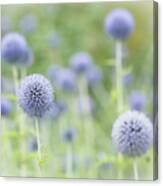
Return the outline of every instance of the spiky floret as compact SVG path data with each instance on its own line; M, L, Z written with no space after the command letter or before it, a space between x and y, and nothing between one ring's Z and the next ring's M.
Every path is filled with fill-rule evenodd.
M127 111L118 117L118 118L113 125L112 133L112 137L114 145L116 146L117 150L123 154L133 157L138 156L145 154L152 144L153 142L153 128L152 124L148 118L143 113L135 111Z
M18 94L19 100L19 104L28 115L34 117L42 117L51 106L51 105L53 101L53 91L52 87L50 83L43 75L38 74L34 74L26 77L22 80Z

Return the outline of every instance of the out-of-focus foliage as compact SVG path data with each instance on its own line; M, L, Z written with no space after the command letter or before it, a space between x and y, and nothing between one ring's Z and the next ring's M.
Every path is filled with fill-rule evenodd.
M123 179L133 179L132 159L125 157L118 159L118 155L112 143L111 136L112 125L118 116L116 103L117 99L115 68L115 41L105 32L104 25L104 21L107 14L112 10L116 8L125 8L132 14L135 20L135 29L131 36L124 42L123 69L123 76L130 74L132 78L128 82L123 84L124 102L124 111L130 109L129 97L133 91L138 91L143 92L146 100L145 104L141 110L152 119L153 109L153 91L152 87L153 81L153 12L152 2L141 2L127 2L117 3L113 2L85 3L53 4L13 5L2 5L2 22L5 26L2 25L2 37L11 32L17 32L23 35L26 39L33 53L33 64L27 68L25 74L24 69L19 69L18 79L22 79L21 75L37 73L42 74L49 78L53 86L56 104L52 111L53 115L41 120L40 128L40 132L42 147L42 159L39 161L42 171L41 175L38 174L37 157L37 142L32 148L32 141L36 137L32 118L27 117L20 108L18 104L13 85L12 66L2 61L1 66L1 88L3 96L10 100L12 105L11 114L7 117L2 117L2 123L1 128L3 132L0 136L1 153L0 174L6 176L33 176L56 177L90 178L109 179L116 179L121 169ZM100 69L100 79L96 86L88 86L87 90L82 78L75 74L76 88L72 93L62 91L57 84L57 78L53 81L48 75L48 71L51 65L57 64L65 69L70 68L70 59L75 54L83 51L89 53L93 60L94 66ZM153 153L152 149L143 156L139 158L138 162L140 179L153 179ZM62 139L68 129L73 129L70 133L75 131L75 137L67 142ZM86 130L84 123L89 124ZM84 95L81 96L78 91ZM86 111L81 114L82 110Z

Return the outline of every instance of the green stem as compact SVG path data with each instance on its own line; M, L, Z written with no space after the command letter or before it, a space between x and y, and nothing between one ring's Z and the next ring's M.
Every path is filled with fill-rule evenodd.
M17 94L19 84L18 77L18 72L17 67L13 65L12 69L13 77L14 85L15 91Z
M41 168L40 163L42 162L40 162L42 158L41 153L41 146L40 137L39 124L37 117L35 120L35 128L37 141L38 150L37 148L38 157L39 171L41 175Z
M26 76L27 72L26 73L26 68L21 68L21 78L24 78Z
M117 111L119 115L123 110L123 93L122 76L122 43L121 41L117 41L116 44L116 49L115 47L116 51L116 83L117 99ZM121 165L119 168L118 175L118 179L122 179L122 174ZM119 162L123 161L122 159L123 157L119 152L118 156L118 160Z
M87 152L90 152L94 147L94 134L95 132L93 126L93 121L92 121L89 98L88 87L86 80L84 76L81 76L79 80L79 96L81 108L83 124L85 137L85 141L87 149ZM86 100L86 105L85 103Z
M117 97L117 109L118 113L121 113L123 109L123 92L122 77L122 43L121 41L117 41L116 44L116 81Z
M135 159L137 158L133 159L133 169L134 175L134 179L137 180L139 179L138 172L138 168L137 159Z
M72 149L72 144L68 144L67 147L67 155L66 159L67 157L66 162L66 173L68 178L72 178L73 176L73 164Z

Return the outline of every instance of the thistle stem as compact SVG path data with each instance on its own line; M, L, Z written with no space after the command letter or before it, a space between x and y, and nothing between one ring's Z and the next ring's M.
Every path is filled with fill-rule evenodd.
M137 180L139 179L138 172L138 168L137 159L135 159L137 158L133 159L133 169L134 175L134 179Z
M119 115L123 110L123 93L122 76L122 43L121 41L117 41L116 44L115 48L116 54L115 59L116 57L116 83L117 99L117 111ZM122 179L122 171L120 166L119 168L118 175L118 179ZM121 162L123 157L119 152L118 157L119 162Z
M68 178L72 178L73 176L73 166L72 168L73 164L72 151L72 144L68 144L67 146L67 150L66 165L66 173Z
M35 128L37 141L38 149L37 148L38 158L39 169L40 175L41 173L40 161L42 157L41 154L41 148L40 137L39 124L37 117L35 120Z
M19 84L18 79L18 71L16 66L13 66L12 69L13 76L14 84L15 92L17 93L18 88Z
M116 81L117 97L117 109L118 113L121 113L123 109L123 92L122 77L122 43L121 41L117 41L116 44Z

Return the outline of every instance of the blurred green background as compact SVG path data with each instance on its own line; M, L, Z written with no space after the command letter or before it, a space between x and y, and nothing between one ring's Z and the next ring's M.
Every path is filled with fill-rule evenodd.
M153 11L152 1L142 1L140 2L111 2L85 3L53 4L3 5L1 15L3 17L8 16L11 23L9 32L18 32L24 35L33 51L34 57L34 64L27 69L27 74L38 73L46 75L49 65L54 64L60 64L68 68L70 57L75 53L81 51L87 51L93 58L95 63L101 67L103 72L103 80L105 89L112 96L111 99L107 100L108 103L107 110L102 110L100 106L97 110L97 117L96 121L97 129L96 143L97 153L101 148L101 151L105 156L111 152L113 154L106 161L104 157L104 162L109 161L114 162L116 151L112 149L110 132L113 125L107 123L113 123L117 116L116 111L116 105L114 96L115 88L115 77L114 66L112 62L114 58L113 53L115 41L106 34L104 30L104 19L109 12L115 8L126 8L132 13L135 19L135 28L134 32L125 43L128 50L128 54L123 63L125 73L131 72L133 76L133 80L131 84L124 88L124 93L126 108L128 108L128 94L133 90L144 90L148 103L144 110L152 119L153 107L153 92L152 88L153 84L153 19L152 15ZM141 168L140 171L141 179L152 179L153 171L152 173L153 163L152 161L153 153L151 149L141 160L139 164ZM109 171L109 174L104 168L97 175L95 166L92 170L92 174L90 175L79 170L74 177L80 178L91 177L89 178L114 179L117 175L117 168L113 166ZM23 32L20 26L22 16L31 15L35 17L37 21L36 28L31 32ZM57 47L50 47L47 41L47 35L52 32L59 33L60 41ZM131 167L130 169L131 160L125 157L124 160L120 164L125 172L124 179L132 178ZM1 75L10 79L12 79L10 64L2 63L1 71ZM64 174L59 173L54 175L60 177L64 177ZM48 172L43 176L55 176L47 171ZM56 141L57 147L63 149L57 143L59 141ZM128 161L127 165L125 165L125 161ZM2 37L6 34L2 33ZM58 162L56 158L54 162ZM97 100L97 107L99 100Z

